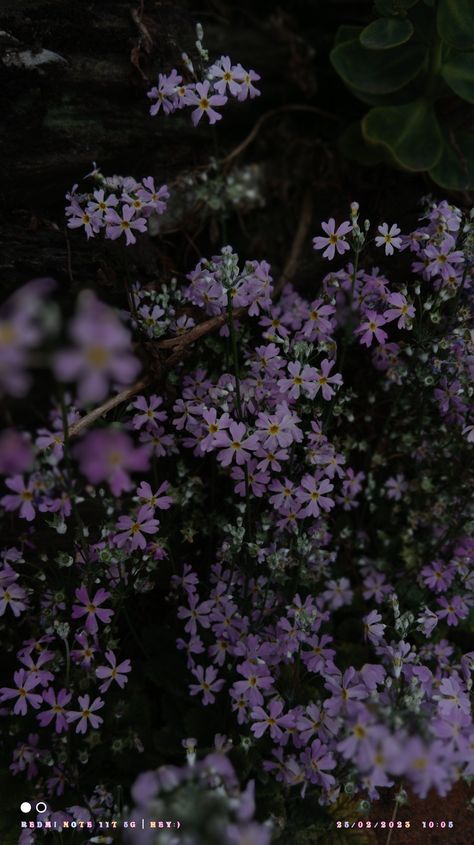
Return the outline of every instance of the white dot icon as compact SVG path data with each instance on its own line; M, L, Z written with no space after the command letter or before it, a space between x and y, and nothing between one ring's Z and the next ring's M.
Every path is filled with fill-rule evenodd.
M26 814L30 812L32 808L30 803L25 801L21 803L20 808L21 812L22 812Z

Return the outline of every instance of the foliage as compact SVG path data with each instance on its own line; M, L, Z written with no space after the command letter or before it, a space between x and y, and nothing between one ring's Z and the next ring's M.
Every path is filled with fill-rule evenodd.
M342 148L347 155L364 163L384 160L409 171L427 172L439 186L456 190L469 190L474 186L473 155L474 138L470 118L474 93L474 8L470 0L440 0L437 4L420 0L382 0L374 5L381 16L364 27L340 27L331 56L332 64L353 94L371 107L361 122L362 136L351 127L342 137Z

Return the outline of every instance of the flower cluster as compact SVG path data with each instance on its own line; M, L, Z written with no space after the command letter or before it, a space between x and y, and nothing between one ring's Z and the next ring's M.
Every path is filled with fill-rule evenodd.
M78 185L74 185L66 197L68 201L65 212L68 219L67 226L71 229L84 229L87 239L94 237L103 231L106 239L116 240L124 234L126 246L136 243L136 232L143 233L147 231L149 218L152 214L159 215L164 213L169 193L166 185L156 188L153 176L146 177L140 182L131 177L112 176L107 178L96 167L88 176L93 178L97 186L92 192L78 192Z
M157 84L149 90L147 96L153 102L150 108L150 115L155 116L161 111L166 115L187 107L192 108L191 119L195 127L205 114L211 125L222 119L222 115L217 109L225 105L231 96L240 102L260 96L260 92L254 84L261 78L254 70L245 70L240 63L233 66L229 56L223 56L203 71L201 81L197 78L193 64L187 56L183 56L188 74L194 81L185 82L182 75L174 68L169 74L160 73Z
M384 224L378 228L388 260L387 271L365 260L369 227L359 228L356 204L345 227L327 224L328 245L350 262L326 275L308 298L289 283L279 292L265 259L242 262L230 246L161 286L133 284L127 309L119 313L89 290L83 291L64 335L44 320L42 301L51 284L37 279L3 306L0 369L3 388L21 397L28 390L31 350L39 350L60 386L37 428L36 416L23 432L15 416L0 436L2 547L0 558L0 623L7 643L0 701L12 774L34 781L43 796L66 796L64 818L76 818L85 795L90 818L121 815L114 771L103 784L87 784L85 768L104 744L116 758L143 752L175 760L182 737L195 732L197 741L186 740L188 767L165 766L141 776L132 793L138 814L158 812L164 801L208 808L196 822L196 841L270 843L271 830L254 821L253 786L241 792L221 739L209 755L216 728L226 732L247 779L253 774L257 796L267 791L282 803L313 795L325 814L346 790L376 798L402 778L423 799L431 788L445 796L459 777L471 777L473 730L470 696L474 655L460 645L472 626L474 555L469 458L473 437L473 219L443 202L428 204L416 230L407 236ZM187 348L186 359L175 353L164 380L151 379L106 418L82 410L135 380L141 366L164 354L170 346ZM405 266L401 282L389 271L392 246ZM157 730L157 701L176 721ZM211 832L207 825L213 813L221 821ZM203 338L209 323L217 332ZM197 762L195 744L205 750Z

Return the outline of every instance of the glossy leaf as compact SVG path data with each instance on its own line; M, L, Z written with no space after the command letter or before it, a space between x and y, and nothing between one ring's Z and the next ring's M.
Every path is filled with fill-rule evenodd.
M440 128L432 105L429 101L421 99L408 104L397 106L377 107L369 111L362 121L362 130L365 138L374 143L383 144L389 151L397 163L407 170L422 171L435 167L442 154L442 140Z
M352 41L355 39L357 39L362 31L363 27L357 26L346 25L341 25L337 29L335 37L335 46L342 44L348 41Z
M440 0L438 8L437 19L438 32L442 39L451 46L461 50L466 50L474 48L474 4L473 0Z
M461 191L474 189L474 136L466 132L458 132L454 138L446 137L443 146L442 154L436 166L430 170L430 176L438 185L444 188Z
M373 166L388 160L389 156L386 147L379 144L374 144L367 141L362 134L360 122L357 121L350 124L342 133L339 139L339 147L344 156L365 166Z
M408 18L396 18L382 17L368 25L361 33L359 37L362 46L370 50L382 50L391 49L401 45L409 41L413 34L414 30L412 23Z
M474 103L474 53L459 53L453 55L448 62L443 65L441 72L444 79L451 89L461 98L471 103Z
M331 61L335 69L347 84L364 92L372 94L385 94L398 90L414 78L421 68L426 54L421 46L406 44L395 50L386 52L369 50L365 49L358 40L343 42L333 49L330 55Z
M375 0L375 9L382 15L397 15L412 7L417 4L420 0Z

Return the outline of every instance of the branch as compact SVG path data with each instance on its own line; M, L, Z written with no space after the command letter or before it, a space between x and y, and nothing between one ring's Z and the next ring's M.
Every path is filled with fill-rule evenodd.
M138 393L146 388L150 384L150 379L143 379L136 382L128 388L115 395L86 415L76 423L70 426L69 431L69 437L73 437L78 435L85 429L91 425L103 415L107 413L114 408L132 398Z

